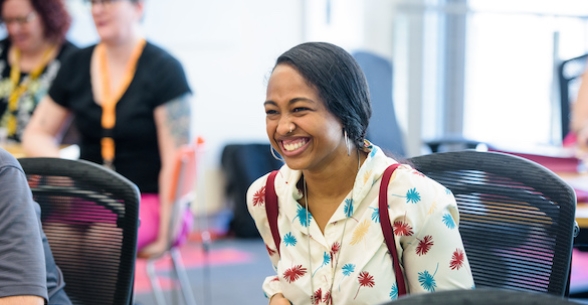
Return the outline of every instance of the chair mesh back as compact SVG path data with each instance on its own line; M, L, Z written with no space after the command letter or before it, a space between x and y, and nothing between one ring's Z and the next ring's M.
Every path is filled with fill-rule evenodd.
M433 294L429 293L410 295L380 305L431 305L429 304L442 305L471 304L480 305L578 305L578 303L559 297L542 293L523 291L519 291L491 288L486 289L464 290L452 290L440 291Z
M558 295L565 295L571 261L576 197L574 191L561 179L543 166L519 157L494 152L459 151L454 152L431 154L412 158L413 165L423 173L442 184L453 192L457 202L460 214L460 231L475 281L476 287L490 287L542 292L547 292Z
M34 198L41 206L43 228L47 237L56 262L63 273L66 284L65 290L74 304L130 304L133 285L138 223L139 191L135 185L120 175L99 165L87 161L44 158L21 158L19 160L28 179Z

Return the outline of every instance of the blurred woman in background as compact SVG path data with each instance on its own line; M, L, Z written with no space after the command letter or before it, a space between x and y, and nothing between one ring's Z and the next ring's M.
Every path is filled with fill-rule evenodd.
M62 60L77 47L64 38L70 26L71 18L67 11L63 0L0 0L0 14L1 20L8 34L6 38L0 41L0 126L7 135L8 139L20 141L23 130L28 123L35 108L45 94L60 68Z
M153 257L162 253L179 240L170 240L169 231L171 211L170 184L176 152L183 145L190 141L190 89L183 69L179 61L164 50L146 41L141 32L140 25L144 10L144 0L90 0L91 12L100 41L96 44L76 51L65 61L47 95L39 105L23 135L23 146L28 156L40 156L59 157L59 148L56 144L59 133L71 117L75 116L75 125L80 134L80 158L107 166L129 179L138 186L141 193L140 220L138 251L140 257ZM192 218L185 217L184 227L178 238L186 240Z

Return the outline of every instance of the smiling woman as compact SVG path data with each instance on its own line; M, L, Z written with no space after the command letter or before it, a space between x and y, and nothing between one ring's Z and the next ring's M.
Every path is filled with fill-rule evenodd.
M279 57L269 79L264 107L266 114L266 131L272 146L283 158L286 164L278 171L260 178L251 185L247 194L248 208L265 243L278 276L268 276L262 287L271 304L378 304L397 297L403 290L413 293L472 288L474 283L458 229L459 215L454 197L444 187L408 166L386 156L379 147L368 141L365 136L371 112L370 98L364 75L352 56L338 46L316 42L298 45ZM387 194L389 219L380 219L392 226L397 253L390 252L380 226L379 197L380 187ZM390 166L397 168L389 183L383 182L384 172ZM396 268L399 256L402 260L403 270ZM277 206L277 215L271 211ZM406 278L405 283L397 278Z

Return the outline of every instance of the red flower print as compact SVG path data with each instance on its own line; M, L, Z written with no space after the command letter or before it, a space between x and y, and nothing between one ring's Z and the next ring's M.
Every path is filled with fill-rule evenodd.
M354 300L357 296L361 287L367 287L365 286L372 288L375 284L373 276L370 275L369 272L363 271L359 274L358 279L360 285L356 294L354 298Z
M277 276L274 277L274 279L273 277L271 281L279 281L279 277Z
M264 204L265 200L265 191L266 187L264 186L263 186L256 192L255 193L253 197L253 206Z
M400 236L412 236L413 234L412 228L409 224L402 221L395 221L393 225L393 230L395 235Z
M433 239L432 241L432 236L428 235L421 240L420 239L418 245L416 248L416 252L419 256L427 254L427 253L434 244Z
M266 249L269 255L270 256L271 256L277 253L276 251L272 249L266 244L265 245Z
M452 258L450 262L450 268L453 270L459 270L463 265L465 259L465 255L462 249L456 249L453 253Z
M324 303L328 305L332 305L331 291L327 291L324 296L323 301Z
M298 265L293 267L286 270L283 275L286 280L290 283L294 282L295 281L302 276L306 274L307 269L302 267L302 265Z
M335 242L332 246L330 252L331 264L333 264L334 258L337 253L338 253L341 248L341 244L339 242Z
M417 175L421 177L425 177L425 175L419 171L415 170L414 169L413 174Z
M322 298L322 290L320 287L311 297L311 304L316 305L317 305L321 302Z

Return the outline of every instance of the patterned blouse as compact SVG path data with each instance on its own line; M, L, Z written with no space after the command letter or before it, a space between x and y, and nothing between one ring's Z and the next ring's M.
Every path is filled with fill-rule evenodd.
M19 96L18 107L15 114L17 125L16 134L8 138L20 142L21 135L29 121L34 110L40 101L46 94L61 65L62 60L72 52L77 49L71 42L65 41L62 45L55 59L49 62L40 76L36 79L31 81L29 77L28 73L21 73L20 82L29 82L27 89L23 94ZM8 61L8 51L10 47L10 42L7 38L0 41L0 127L6 127L11 114L8 108L8 101L13 89L13 85L10 79L10 73L11 67Z
M378 195L381 177L385 169L396 161L386 156L380 148L366 141L366 150L370 153L358 172L353 189L333 215L322 233L310 213L298 202L303 194L296 186L302 172L283 166L276 177L275 186L279 204L278 226L281 238L280 255L276 250L267 219L265 208L265 186L267 175L256 180L250 187L247 194L248 208L264 241L272 263L277 275L267 277L263 284L263 291L268 298L280 292L294 304L378 304L398 298L398 290L390 254L384 240L378 212ZM389 214L393 227L396 245L403 269L408 293L417 293L456 289L472 289L474 284L470 268L458 229L459 216L455 200L451 192L443 186L407 165L401 165L392 176L388 189Z

